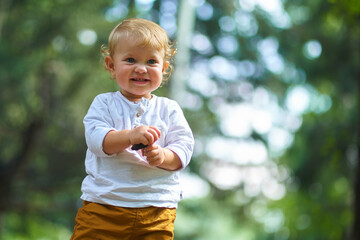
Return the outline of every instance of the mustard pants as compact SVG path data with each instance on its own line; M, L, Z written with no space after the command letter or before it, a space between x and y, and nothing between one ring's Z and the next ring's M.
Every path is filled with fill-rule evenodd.
M126 208L107 205L84 201L83 207L79 209L75 221L74 232L70 240L172 240L174 236L173 232L174 228L174 223L176 216L176 209L151 207L141 208Z

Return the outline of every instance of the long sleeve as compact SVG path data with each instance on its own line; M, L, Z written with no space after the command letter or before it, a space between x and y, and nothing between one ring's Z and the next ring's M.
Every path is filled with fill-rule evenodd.
M175 152L179 157L182 163L182 168L185 168L189 163L192 155L194 144L194 138L191 130L188 124L180 107L176 102L172 101L173 103L171 107L170 112L169 119L170 123L168 131L166 138L166 148L167 148Z
M110 156L103 152L103 141L107 133L112 130L115 130L113 121L111 117L110 112L108 107L109 103L108 104L109 98L103 98L102 95L98 95L94 100L89 109L87 114L84 118L85 134L86 142L89 150L93 153L99 157L103 157Z

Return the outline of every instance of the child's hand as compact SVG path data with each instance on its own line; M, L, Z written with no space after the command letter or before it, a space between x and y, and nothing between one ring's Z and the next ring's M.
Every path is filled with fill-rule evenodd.
M157 144L153 144L141 150L143 151L142 152L143 156L146 156L148 163L152 166L158 166L162 164L164 162L165 158L165 154L163 148Z
M130 131L129 136L130 141L131 145L138 144L148 145L152 145L155 141L157 141L161 134L161 132L155 127L151 126L147 126L143 125L135 128Z

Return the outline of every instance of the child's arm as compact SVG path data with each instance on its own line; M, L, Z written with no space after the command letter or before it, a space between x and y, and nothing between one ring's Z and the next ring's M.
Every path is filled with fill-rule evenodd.
M108 132L104 139L103 144L103 150L105 153L110 155L116 153L120 152L124 150L128 147L132 145L141 143L145 145L150 145L154 143L160 136L160 131L156 127L150 126L140 126L130 130L115 131L115 130Z
M171 171L181 169L182 165L181 161L177 154L170 150L166 148L163 148L157 144L152 144L142 150L143 155L147 157L147 161L151 166L155 166L166 170L170 170Z

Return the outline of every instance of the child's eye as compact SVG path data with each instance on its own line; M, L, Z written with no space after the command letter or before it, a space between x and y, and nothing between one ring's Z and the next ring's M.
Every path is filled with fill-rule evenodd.
M156 60L153 59L149 59L151 60L148 60L148 64L156 64Z
M127 58L125 61L129 63L134 63L135 61L135 59L133 58Z

